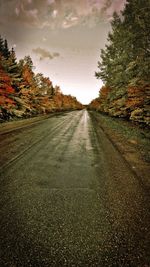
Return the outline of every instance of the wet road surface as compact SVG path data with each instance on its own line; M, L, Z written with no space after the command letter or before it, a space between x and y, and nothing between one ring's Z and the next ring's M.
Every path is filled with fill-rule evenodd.
M149 197L148 192L133 173L122 157L94 120L94 115L84 110L71 112L47 119L29 128L10 132L1 137L2 152L1 157L2 166L0 180L0 266L17 267L77 266L92 266L107 267L111 266L150 267L150 256L149 249L150 245L149 216Z

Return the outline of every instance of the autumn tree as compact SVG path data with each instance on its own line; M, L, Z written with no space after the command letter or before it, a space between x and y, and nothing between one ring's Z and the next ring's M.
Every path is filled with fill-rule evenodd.
M0 119L5 120L11 117L27 117L32 116L38 114L48 113L53 111L75 109L81 105L77 100L70 96L63 95L59 86L53 87L52 81L47 77L40 73L36 74L34 72L34 68L32 60L30 56L26 56L17 63L16 53L13 47L10 51L8 45L6 38L5 41L0 35Z
M101 51L100 59L98 63L98 70L95 74L98 79L102 79L105 85L105 88L109 88L110 90L107 95L103 96L103 90L101 91L100 100L101 110L107 111L110 115L117 116L121 116L138 120L148 123L149 111L148 105L150 100L149 96L150 88L150 29L149 25L150 17L150 1L144 0L143 1L137 0L127 0L125 8L120 16L115 13L111 24L112 31L108 35L107 43ZM133 115L136 114L136 117Z
M12 79L8 71L8 61L10 56L10 52L8 48L7 40L3 40L1 36L0 37L0 117L2 118L8 119L9 115L7 114L11 111L15 104L14 97L15 91L12 84Z
M43 77L45 76L41 73L37 73L39 74L36 74L35 78L36 82L36 85L38 89L39 94L44 95L49 95L47 96L52 97L54 94L54 90L53 85L49 78L50 77Z
M21 73L21 77L22 75L24 85L28 88L33 85L35 80L34 79L34 75L35 77L33 70L34 68L32 60L30 56L25 56L23 60L20 60L19 65Z
M11 79L7 73L6 73L1 64L0 65L0 118L4 118L6 119L8 118L8 114L7 114L12 108L15 104L14 99L13 101L14 90L11 85Z

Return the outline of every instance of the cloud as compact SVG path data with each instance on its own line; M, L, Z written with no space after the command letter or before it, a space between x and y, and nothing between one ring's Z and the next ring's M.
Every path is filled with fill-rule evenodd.
M77 17L73 17L71 16L67 18L62 22L62 28L66 29L72 27L72 26L76 26L78 24L79 18Z
M20 0L0 0L0 6L1 4L0 13L1 21L8 21L11 23L20 23L27 26L31 28L43 29L44 28L57 29L64 28L64 29L73 27L79 25L84 25L88 27L93 27L99 24L103 21L109 21L115 11L119 13L121 9L122 10L126 0L71 0L73 1L67 0Z
M55 18L57 17L58 11L59 10L54 10L52 13L52 17Z
M109 18L112 17L113 13L115 12L119 13L123 8L125 4L126 0L122 1L124 0L120 1L122 0L109 0L105 1L107 3L105 3L103 8L102 11L106 16L107 17Z
M37 55L38 55L40 60L48 59L51 60L55 58L60 56L61 55L57 52L50 53L49 51L43 48L38 47L34 49L31 50Z
M47 0L47 4L50 5L54 3L56 1L54 0Z
M20 10L17 6L15 9L15 12L18 17L20 13Z
M45 38L44 36L42 39L43 42L46 42L47 40L46 36Z

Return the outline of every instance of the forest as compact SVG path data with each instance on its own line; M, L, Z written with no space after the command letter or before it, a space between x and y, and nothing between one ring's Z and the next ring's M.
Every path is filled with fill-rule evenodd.
M26 56L22 59L17 62L16 54L14 48L9 49L7 40L0 37L0 121L2 122L7 120L11 120L19 118L25 118L35 116L39 114L45 114L56 111L64 111L71 110L82 109L82 104L78 102L76 98L70 95L64 95L61 91L59 85L54 87L52 81L47 77L43 77L45 76L41 73L34 74L34 68L32 60L30 56Z
M144 0L143 1L137 0L134 1L128 0L124 9L121 13L121 15L114 14L111 24L112 31L108 34L107 43L104 49L101 49L100 58L98 62L98 70L95 74L96 78L103 81L104 85L99 92L99 97L93 100L90 104L89 108L105 113L111 116L124 118L146 125L150 125L150 50L150 1Z
M104 49L101 49L100 58L98 62L98 69L95 73L96 78L103 81L103 85L99 92L99 96L90 103L88 108L94 110L107 114L114 117L119 117L150 126L150 48L150 28L149 24L150 18L150 0L134 0L127 0L124 10L119 15L115 12L111 24L111 31L108 35L107 42ZM16 54L14 48L9 49L7 40L0 37L0 120L4 121L16 118L24 118L56 111L83 109L82 104L78 102L76 98L69 95L64 95L58 85L54 87L52 81L41 73L35 74L32 60L30 56L26 56L17 62Z

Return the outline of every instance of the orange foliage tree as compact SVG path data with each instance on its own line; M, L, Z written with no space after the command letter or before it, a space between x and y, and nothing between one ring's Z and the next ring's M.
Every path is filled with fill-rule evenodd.
M4 71L1 65L0 66L0 104L1 108L2 106L6 108L10 108L10 105L14 105L14 100L13 102L12 95L14 94L14 90L11 85L11 79L8 74Z

